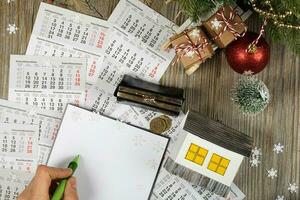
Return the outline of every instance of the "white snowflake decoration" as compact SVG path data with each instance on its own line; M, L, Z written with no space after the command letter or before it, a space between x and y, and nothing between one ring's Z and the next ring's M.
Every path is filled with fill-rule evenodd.
M15 34L18 29L18 27L14 24L8 24L7 30L9 33L10 34Z
M136 185L136 187L138 191L142 191L144 187L144 185L143 184L140 184Z
M267 171L268 175L268 177L270 177L272 179L276 178L278 173L278 170L276 170L273 168L271 168L271 169Z
M253 149L252 149L251 153L250 162L250 166L253 167L259 167L257 166L261 163L260 158L261 154L262 156L261 149L256 147Z
M217 18L215 18L211 21L212 29L213 27L216 31L217 30L222 27L222 23L221 25L222 22L217 20Z
M75 15L72 15L72 20L73 18L74 23L81 24L81 16L76 14L77 15L73 14Z
M137 136L135 136L133 140L134 145L138 147L139 146L143 146L146 142L146 141L143 136L139 135Z
M194 38L196 38L200 37L200 30L198 29L193 29L189 35Z
M293 184L289 183L288 189L290 193L296 193L298 189L298 185L297 187L296 183L291 183Z
M116 127L118 130L122 130L123 126L124 128L123 124L123 120L119 119L118 118L116 124L117 122Z
M153 152L154 151L158 153L165 151L164 150L164 146L163 148L164 145L160 142L156 142L156 143L153 148Z
M265 100L268 99L269 99L269 95L268 91L266 91L263 87L259 92L261 97Z
M71 118L73 122L77 122L82 120L82 116L80 111L75 110L71 112Z
M276 144L274 144L274 146L273 151L277 153L278 154L282 152L283 152L284 147L285 146L280 143Z
M194 51L189 51L184 55L190 58L193 58L195 53Z
M262 155L261 150L262 149L256 147L253 149L252 149L251 153L252 151L252 156L256 156L257 157L261 155Z
M156 169L158 165L156 161L154 160L148 160L147 162L146 160L146 164L149 168L153 169Z
M155 12L153 12L152 15L152 19L157 22L159 22L159 14Z
M52 65L49 59L45 59L43 64L47 67L50 67Z
M9 172L10 179L15 180L17 180L18 177L17 176L14 172Z
M254 74L254 72L250 70L246 70L248 71L244 71L243 75L249 76Z
M93 114L89 115L89 120L90 122L94 122L98 120L99 119L97 114L95 113L91 113Z
M250 162L251 167L258 167L258 164L260 164L260 161L257 159L251 159Z
M276 200L284 200L286 198L283 196L278 195L276 198Z
M31 110L27 110L29 111L27 112L29 116L35 116L36 115L36 111L33 109L29 109Z

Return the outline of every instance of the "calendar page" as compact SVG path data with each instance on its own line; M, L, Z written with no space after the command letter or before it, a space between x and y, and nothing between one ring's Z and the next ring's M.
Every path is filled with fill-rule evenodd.
M162 49L163 44L173 35L178 27L172 22L149 7L143 3L137 0L121 0L118 4L109 18L108 21L117 26L121 31L130 36L134 37L134 42L139 44L143 44L147 47L151 49L158 54L168 59L172 59L174 56L174 52L167 52Z
M180 178L169 173L163 168L161 170L152 195L151 200L244 200L245 196L234 183L231 185L229 195L225 198L221 197L212 193L205 189L199 186L193 186L184 180Z
M86 58L59 58L51 57L31 56L11 55L10 63L9 90L8 99L23 104L36 106L43 109L54 111L63 112L67 103L72 103L78 105L83 105L85 101Z
M69 57L83 57L87 59L87 76L86 80L89 85L93 84L97 79L103 59L103 48L108 34L109 26L106 21L93 17L48 4L42 2L39 9L26 54L31 55L56 56L60 57L64 56Z
M0 172L0 200L16 200L18 196L25 188L29 183L34 175L35 174L29 173L27 173L19 171L8 169L1 169Z
M17 124L34 124L39 126L38 135L38 164L46 164L48 158L58 131L62 118L62 114L54 111L50 111L31 106L29 106L9 101L0 99L0 123Z
M123 31L115 26L113 26L110 33L110 39L105 49L105 62L99 75L99 79L103 80L104 79L112 79L111 83L112 82L117 82L114 80L121 80L120 75L126 74L130 74L151 82L158 82L168 67L173 57L169 59L161 54L148 47L143 44L137 44L134 42L136 39L127 34Z
M206 199L209 200L242 200L246 197L244 193L233 183L232 184L230 187L230 190L226 198L224 198L214 194L203 188L198 186L193 186L195 190L199 193L202 198L206 200Z
M204 200L197 192L197 191L193 189L193 187L183 180L178 177L173 175L169 173L163 168L162 168L159 175L154 188L152 195L151 200Z
M0 154L0 167L2 168L19 170L29 172L34 172L37 166L38 146L38 125L16 124L0 123L1 130L0 131L0 147L1 145Z

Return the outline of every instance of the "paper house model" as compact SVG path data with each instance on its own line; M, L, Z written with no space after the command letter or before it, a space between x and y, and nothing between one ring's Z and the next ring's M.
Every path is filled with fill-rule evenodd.
M226 196L229 191L229 188L243 160L244 156L250 156L253 142L252 138L220 123L203 116L195 112L191 111L187 114L186 120L180 133L178 139L174 145L170 156L165 164L166 169L173 174L177 175L194 184L199 185L221 196Z

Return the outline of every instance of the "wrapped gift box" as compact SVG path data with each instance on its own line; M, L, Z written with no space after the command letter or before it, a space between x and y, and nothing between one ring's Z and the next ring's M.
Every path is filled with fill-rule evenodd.
M190 75L191 74L198 69L200 64L212 56L214 51L209 40L203 30L202 31L200 27L196 27L191 29L183 31L181 34L176 35L171 38L170 38L169 42L167 46L169 48L174 48L177 55L177 59L181 61L184 67L186 74Z
M203 26L208 34L211 38L220 48L224 48L230 43L239 37L243 36L243 33L245 33L247 29L247 28L240 16L234 11L232 7L228 6L222 6L216 13L210 17L207 21L203 22Z

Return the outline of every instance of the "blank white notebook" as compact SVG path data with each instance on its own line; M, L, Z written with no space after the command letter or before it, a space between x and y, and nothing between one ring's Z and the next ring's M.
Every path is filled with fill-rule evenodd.
M165 153L169 140L168 138L163 136L154 134L149 132L126 124L106 117L95 114L83 109L70 105L68 105L52 151L48 163L49 166L62 167L66 167L71 160L78 154L80 155L80 162L75 174L77 178L79 197L85 200L145 200L149 198Z

